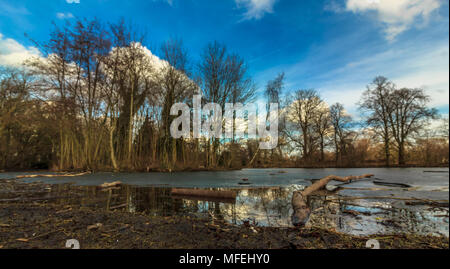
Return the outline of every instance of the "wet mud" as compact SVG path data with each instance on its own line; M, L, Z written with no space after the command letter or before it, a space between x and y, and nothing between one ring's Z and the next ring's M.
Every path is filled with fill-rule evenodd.
M102 189L94 186L88 188L69 184L53 185L38 183L26 183L14 180L0 180L0 249L59 249L64 248L68 239L77 239L82 249L199 249L280 249L365 248L368 239L378 239L381 248L448 248L449 239L445 236L420 235L416 234L388 234L365 236L358 236L341 233L332 228L326 229L312 226L301 229L290 227L275 227L261 226L249 219L234 223L229 221L218 214L214 215L214 209L207 219L190 211L181 214L176 201L163 206L164 212L151 210L151 207L139 208L142 204L129 203L129 195L122 199L118 192L132 192L131 188ZM148 195L148 191L144 199L161 199L156 205L165 205L164 194ZM157 190L170 196L169 190ZM352 214L352 209L347 209L347 214ZM361 214L354 210L353 214Z

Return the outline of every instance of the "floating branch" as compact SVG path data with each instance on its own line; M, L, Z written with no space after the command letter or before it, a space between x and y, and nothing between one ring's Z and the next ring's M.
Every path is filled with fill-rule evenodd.
M376 185L385 186L394 187L407 188L411 188L412 186L407 184L399 183L384 182L378 181L374 181L372 182Z
M321 179L312 185L306 188L302 193L303 196L306 196L325 187L330 181L334 180L342 182L350 182L356 180L373 177L374 175L370 174L366 174L364 175L358 176L338 177L340 176L331 175Z

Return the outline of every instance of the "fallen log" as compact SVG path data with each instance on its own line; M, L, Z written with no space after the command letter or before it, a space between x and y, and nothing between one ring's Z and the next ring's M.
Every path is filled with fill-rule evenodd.
M84 173L70 174L43 174L25 175L20 175L16 176L16 179L33 178L44 177L48 178L59 177L74 177L86 175L92 173L90 172L82 172Z
M380 181L374 181L372 182L376 185L392 187L409 188L413 187L412 186L407 184L399 183L384 182Z
M448 207L449 205L449 201L447 200L432 200L428 199L412 198L401 197L387 196L366 196L358 197L360 196L356 196L354 197L341 197L333 199L327 199L327 201L341 202L342 201L364 200L380 200L384 199L389 200L394 200L405 201L405 204L410 205L431 205L439 207Z
M355 176L341 177L333 175L328 176L317 181L313 184L302 191L297 191L293 193L292 198L292 205L293 211L292 218L292 222L294 226L304 226L307 222L311 213L310 207L308 206L306 197L311 194L321 189L325 188L328 183L333 180L344 182L349 182L355 180L373 177L375 175L369 174L359 176Z
M116 182L108 183L104 183L99 186L99 188L104 189L117 187L123 184L121 183L123 182L117 181Z
M127 207L128 204L126 203L124 204L118 205L108 208L111 210L113 210L121 208Z
M340 176L331 175L321 179L316 182L302 191L303 196L306 196L312 193L325 187L329 182L333 180L343 182L350 182L350 181L373 177L374 175L370 174L366 174L364 175L358 176L338 177Z
M28 198L19 197L15 198L7 199L0 199L0 202L23 202L42 201L47 201L52 200L63 199L74 198L71 196L53 196L55 197L50 197Z
M236 199L237 194L233 191L218 191L210 190L190 189L172 189L171 193L172 195L176 195L194 197L217 198L222 199Z

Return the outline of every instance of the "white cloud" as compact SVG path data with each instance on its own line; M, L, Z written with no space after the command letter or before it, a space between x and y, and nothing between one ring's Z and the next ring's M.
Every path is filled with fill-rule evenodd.
M80 0L66 0L67 3L72 4L80 4Z
M444 36L443 40L417 39L389 44L382 42L377 42L378 46L358 43L361 39L360 35L350 36L346 35L339 39L331 41L318 47L311 48L308 56L303 58L296 63L277 66L260 73L255 77L258 84L264 86L268 77L271 78L284 71L286 75L285 91L287 92L299 89L313 88L319 91L324 100L330 104L337 102L343 103L347 111L358 120L359 114L357 104L368 84L378 75L385 76L394 82L398 87L421 88L431 97L430 107L445 108L449 106L449 52L448 39ZM435 28L432 36L443 31ZM348 53L348 48L352 46L352 53Z
M246 13L244 15L244 19L248 20L253 19L257 20L262 18L266 13L271 13L273 12L273 8L275 4L278 0L235 0L235 1L238 6L239 7L243 7L242 6L247 9Z
M30 47L26 48L15 40L10 38L5 38L0 32L0 66L13 66L17 67L21 65L26 60L32 57L38 57L41 55L38 49L34 47Z
M394 40L396 36L415 25L423 25L427 24L431 14L440 7L441 3L439 0L347 0L345 8L348 11L355 13L373 13L382 24L387 38L390 41Z
M68 13L57 12L59 13L56 14L57 18L62 19L69 19L74 17L72 13L68 12Z

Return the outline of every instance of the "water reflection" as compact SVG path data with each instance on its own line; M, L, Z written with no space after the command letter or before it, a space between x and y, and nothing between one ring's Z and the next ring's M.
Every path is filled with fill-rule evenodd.
M235 189L237 199L217 199L180 196L171 195L172 188L146 187L140 187L125 185L114 189L101 190L94 186L85 186L81 197L75 196L68 198L60 199L58 203L75 204L85 207L102 208L106 210L122 210L160 216L185 215L206 218L213 220L223 220L236 224L242 224L247 223L261 226L282 227L290 227L292 210L291 201L292 193L303 187L296 185L285 187ZM337 191L323 191L315 195L308 196L308 205L311 209L312 213L306 226L327 228L346 233L358 235L381 234L405 232L425 234L443 234L448 236L449 207L409 206L402 201L385 199L374 200L350 199L339 195ZM55 187L57 192L69 192L69 186L61 185ZM222 191L231 189L211 188L207 190Z

